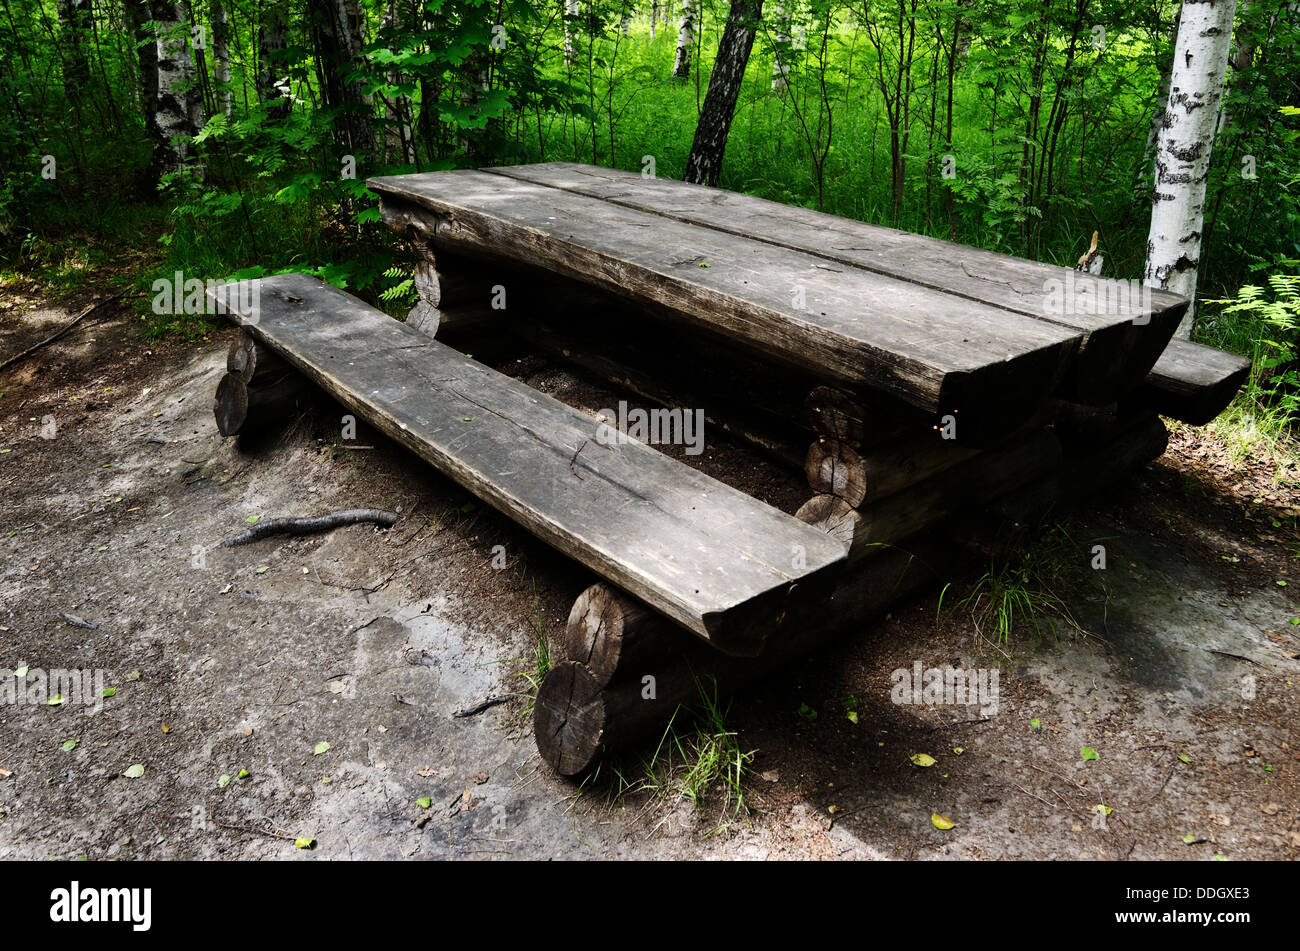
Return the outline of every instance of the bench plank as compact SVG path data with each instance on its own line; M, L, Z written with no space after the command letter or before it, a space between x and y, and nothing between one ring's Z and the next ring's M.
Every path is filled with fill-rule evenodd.
M259 279L251 288L228 285L213 292L223 311L341 402L457 482L540 537L727 653L756 654L793 585L844 559L842 546L822 533L635 440L615 445L597 440L597 420L485 366L313 278L292 274Z
M1245 357L1182 339L1174 339L1156 363L1143 386L1134 395L1135 402L1162 415L1194 425L1207 425L1227 408L1249 374L1251 362Z
M1159 289L1150 290L1150 314L1129 283L1080 273L1064 267L1028 260L737 193L669 179L645 179L639 173L572 163L544 163L489 169L494 174L566 190L681 221L698 224L865 269L1076 330L1083 334L1077 366L1067 385L1073 397L1087 402L1107 403L1140 383L1172 336L1188 304L1184 298ZM1097 301L1102 312L1090 314L1088 307L1064 307L1067 287L1078 301Z
M437 247L509 256L523 264L545 268L627 297L656 304L696 321L711 324L752 347L851 385L882 390L930 412L962 411L970 425L999 418L1016 424L1047 396L1078 348L1079 332L862 269L831 264L817 256L624 207L600 199L478 171L457 171L371 179L370 186L381 193L386 217L398 222L421 213ZM796 308L794 294L801 288L806 306Z

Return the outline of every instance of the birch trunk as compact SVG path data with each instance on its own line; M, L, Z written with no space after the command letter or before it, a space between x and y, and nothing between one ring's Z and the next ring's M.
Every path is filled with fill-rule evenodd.
M660 0L652 0L650 15L649 34L652 41L655 37L656 25L660 17Z
M1146 282L1188 298L1192 303L1177 331L1178 337L1190 338L1200 255L1205 192L1231 40L1236 0L1183 0L1170 79L1170 94L1157 147L1155 185L1146 264Z
M791 48L791 39L790 35L791 19L784 0L780 0L776 5L774 20L775 34L773 43L774 49L771 82L771 90L783 95L788 87L789 65L788 60Z
M210 16L212 24L214 66L214 79L217 87L216 96L218 107L224 114L230 115L232 111L232 99L230 65L230 27L227 9L223 3L213 2L210 9Z
M580 14L580 0L565 0L564 19L564 53L566 62L572 62L576 55L576 47L575 32L577 20Z
M156 31L157 70L158 84L153 110L154 155L153 164L159 175L175 172L183 167L191 155L191 147L187 139L197 134L196 113L197 88L190 44L190 20L187 4L173 3L166 0L151 0L149 7Z
M685 181L717 186L719 180L729 132L762 9L762 0L733 0L710 77L710 81L696 129L684 176Z
M672 77L680 79L689 78L690 74L692 52L694 43L696 20L698 12L698 0L683 0L682 7L682 18L679 31Z

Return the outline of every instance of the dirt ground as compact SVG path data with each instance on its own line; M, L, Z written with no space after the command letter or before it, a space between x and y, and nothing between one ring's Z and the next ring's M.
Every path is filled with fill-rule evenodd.
M1215 443L1190 430L1176 431L1169 452L1140 477L1059 524L1072 538L1060 588L1074 621L1041 638L1021 630L1004 652L976 636L977 616L955 605L975 575L915 601L731 704L726 722L754 757L745 782L749 812L718 831L722 803L636 793L618 798L605 780L580 788L540 766L520 695L468 718L453 715L491 697L524 693L539 630L557 633L590 574L530 538L406 452L361 426L356 448L340 448L337 411L326 403L254 446L218 437L210 409L229 331L193 343L145 341L127 307L118 303L0 376L0 676L10 686L59 668L99 671L112 694L51 703L12 691L0 708L0 858L239 858L316 859L432 857L1297 859L1300 855L1300 740L1295 731L1300 648L1296 473L1276 483L1260 463L1231 467ZM998 671L997 708L892 703L895 675L918 664ZM355 525L325 535L217 548L253 516L268 518L369 505L402 515L390 531ZM807 491L715 442L698 464L790 512ZM0 357L16 352L63 324L81 301L57 310L12 291L0 303ZM599 398L600 390L534 360L512 371L571 402ZM1106 546L1106 569L1092 569L1093 545ZM492 566L495 545L507 550L506 568ZM935 812L956 823L949 831L931 824Z

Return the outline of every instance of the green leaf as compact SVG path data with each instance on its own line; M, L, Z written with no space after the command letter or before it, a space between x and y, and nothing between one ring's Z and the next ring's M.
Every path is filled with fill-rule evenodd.
M134 764L127 769L122 775L127 778L132 779L136 779L142 777L145 772L145 767L141 764Z
M1099 760L1099 754L1092 748L1085 746L1080 748L1080 755L1084 761L1095 760Z
M953 748L953 753L956 755L960 755L964 753L964 747L958 746Z
M423 809L427 809L431 807L431 797L422 797L416 800L416 804Z
M111 687L103 690L101 695L105 698L113 698L116 694L116 689Z
M1181 754L1181 752L1178 756L1179 760L1186 764L1190 764L1192 761L1190 757L1186 754Z
M47 705L56 706L64 704L66 699L59 692L48 698Z
M926 768L930 767L936 764L937 760L933 757L924 753L911 755L910 760L915 766Z
M14 670L14 676L18 678L25 678L30 669L29 665L24 665Z
M1032 730L1037 730L1041 729L1042 725L1039 719L1035 718L1031 720L1029 725Z
M244 779L250 776L249 770L245 769L240 769L236 776L237 779Z
M942 830L950 830L954 828L956 824L954 821L947 817L937 813L932 813L931 821L935 828Z
M324 741L321 741L314 746L314 755L321 755L328 751L331 747L329 743Z
M851 710L845 714L846 719L855 724L859 722L858 712Z
M296 848L309 850L315 848L315 839L308 837L298 837L295 842Z
M222 774L219 778L218 783L219 787L224 789L231 783L231 777L227 774Z
M1188 834L1181 837L1182 841L1187 844L1193 844L1196 840L1196 835Z
M260 515L254 514L246 518L246 522L249 524L256 524L260 519Z
M269 566L264 565L260 566L256 569L256 574L260 575L265 573L269 570Z
M71 752L78 744L79 740L74 738L66 740L62 745L61 748L63 752Z
M817 719L818 712L805 703L802 703L797 712L800 717L811 722Z

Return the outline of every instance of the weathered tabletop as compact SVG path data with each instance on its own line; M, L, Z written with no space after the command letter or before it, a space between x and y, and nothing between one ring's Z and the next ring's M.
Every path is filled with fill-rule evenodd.
M371 179L389 219L416 220L433 247L517 261L678 313L757 349L861 390L879 390L929 412L961 411L969 421L1024 418L1054 390L1095 404L1112 401L1141 382L1167 343L1186 306L1185 300L1158 290L1136 300L1128 284L716 189L589 166L558 163L475 171L442 172Z

